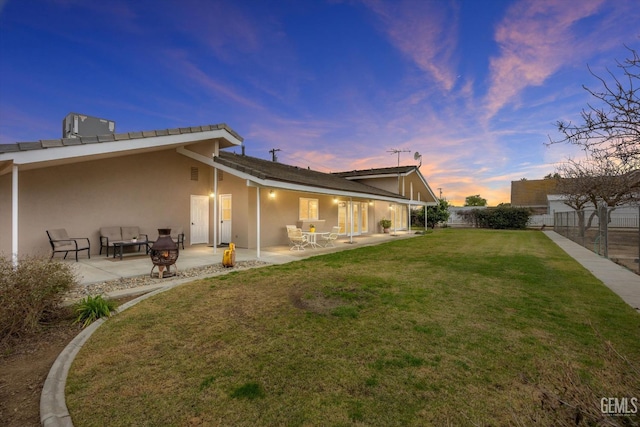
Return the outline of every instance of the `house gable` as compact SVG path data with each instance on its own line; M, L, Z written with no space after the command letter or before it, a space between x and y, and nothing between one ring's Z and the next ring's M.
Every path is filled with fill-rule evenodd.
M435 205L437 202L437 198L424 177L416 166L398 166L400 167L380 168L361 170L355 170L351 171L334 173L334 175L342 177L348 180L358 182L383 189L400 194L410 200L424 202L428 205Z

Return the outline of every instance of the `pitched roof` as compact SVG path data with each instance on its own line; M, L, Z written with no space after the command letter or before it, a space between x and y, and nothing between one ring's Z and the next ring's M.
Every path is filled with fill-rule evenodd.
M386 198L400 199L407 200L407 198L395 193L357 182L348 180L334 174L325 173L248 156L221 151L218 156L214 158L214 163L218 164L253 177L264 182L268 182L299 185L351 193L360 193L363 197L372 196L380 196Z
M343 177L348 179L351 178L359 178L375 176L381 176L388 175L390 176L405 175L417 169L417 166L400 166L396 167L380 168L376 168L361 170L357 170L332 173L335 175Z
M135 132L110 134L91 136L82 136L75 138L67 138L43 140L28 142L20 142L12 144L0 144L0 154L7 153L36 150L60 147L71 146L119 141L141 139L152 137L197 133L224 129L240 141L244 140L238 134L225 124L208 125L182 128L176 128Z
M548 194L557 194L558 179L543 179L541 180L531 180L511 181L511 204L516 207L532 207L536 206L541 207L547 206L548 202L547 197Z

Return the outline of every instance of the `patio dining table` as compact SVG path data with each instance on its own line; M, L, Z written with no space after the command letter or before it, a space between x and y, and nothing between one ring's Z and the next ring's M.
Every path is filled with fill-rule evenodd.
M308 239L309 245L313 248L317 248L321 246L317 243L317 236L320 235L328 235L331 233L327 232L317 232L303 231L303 235L307 236L307 241Z

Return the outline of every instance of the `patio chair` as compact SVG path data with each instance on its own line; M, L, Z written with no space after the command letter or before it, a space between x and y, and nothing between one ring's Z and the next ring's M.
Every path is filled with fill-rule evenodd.
M171 229L171 231L170 235L173 241L179 245L177 246L182 246L182 249L185 249L184 244L185 235L183 229L183 227L175 226L168 226L170 227L166 227Z
M83 238L69 237L67 233L66 229L55 229L46 231L52 248L52 253L51 258L52 260L56 252L65 252L64 259L65 259L69 252L75 252L76 263L78 261L78 252L85 250L87 251L88 258L90 258L90 242L89 238Z
M340 229L340 227L338 226L334 226L329 234L325 235L321 235L319 236L320 240L320 244L321 243L323 247L327 247L330 245L331 247L335 247L334 242L338 237Z
M288 229L288 237L290 241L291 246L290 250L305 250L304 247L309 243L307 237L303 234L301 229L295 227L292 229Z

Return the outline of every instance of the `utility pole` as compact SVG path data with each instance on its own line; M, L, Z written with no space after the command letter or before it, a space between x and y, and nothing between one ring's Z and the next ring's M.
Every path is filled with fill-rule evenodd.
M439 187L438 189L439 191L439 199L442 199L442 188Z
M277 163L278 159L276 155L276 152L281 151L281 149L274 148L274 149L268 151L272 154L272 161Z

